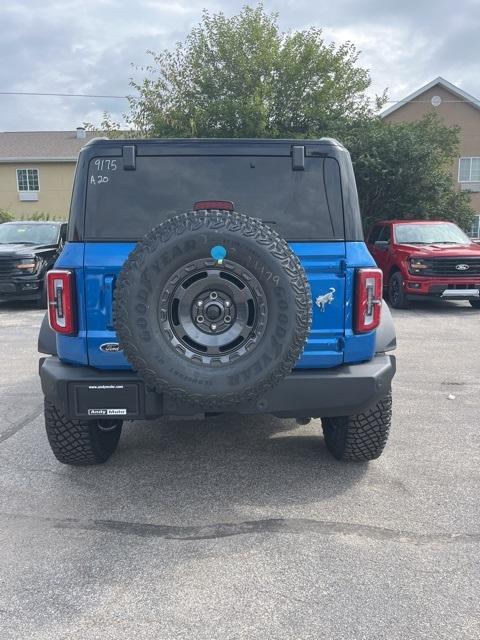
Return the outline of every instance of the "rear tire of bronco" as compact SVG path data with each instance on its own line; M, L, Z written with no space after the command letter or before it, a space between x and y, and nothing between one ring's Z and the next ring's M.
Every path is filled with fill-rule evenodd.
M401 273L398 271L391 275L388 285L388 300L390 305L394 308L401 309L405 309L410 306L409 301L404 291L403 286L403 278Z
M470 305L475 309L480 309L480 300L470 300Z
M374 405L363 412L354 416L327 418L322 418L322 425L326 447L337 459L353 461L366 461L378 458L381 454L386 444L391 424L392 408L392 395L390 391Z
M121 435L122 421L108 421L111 423L102 425L97 421L79 420L66 418L52 402L45 400L45 422L47 435L51 449L58 461L64 464L77 465L92 465L106 462L111 455L116 449Z

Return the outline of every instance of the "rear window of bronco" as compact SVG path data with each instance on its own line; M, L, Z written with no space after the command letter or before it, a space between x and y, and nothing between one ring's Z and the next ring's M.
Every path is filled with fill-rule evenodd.
M341 183L339 165L335 159L324 157L306 157L304 170L292 171L292 158L284 156L137 156L135 171L123 170L121 158L93 158L89 165L85 223L85 241L136 241L170 216L191 210L196 201L218 200L232 201L237 211L263 220L289 241L340 240L344 238L344 226Z

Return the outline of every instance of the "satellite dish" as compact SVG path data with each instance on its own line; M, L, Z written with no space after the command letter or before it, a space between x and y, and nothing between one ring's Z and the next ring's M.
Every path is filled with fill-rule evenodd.
M442 103L442 99L440 96L436 95L431 98L431 102L432 106L437 107Z

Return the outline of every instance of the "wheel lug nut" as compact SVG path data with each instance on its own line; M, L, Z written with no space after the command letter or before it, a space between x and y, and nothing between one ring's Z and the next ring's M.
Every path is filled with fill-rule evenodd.
M226 300L224 304L225 304L226 307L230 307L231 305L230 301Z
M198 315L196 319L198 323L203 323L204 321L204 317L202 315Z
M217 292L214 291L210 293L210 298L213 300L217 299L218 295Z
M224 322L226 323L230 323L231 321L231 316L227 315L224 318Z
M212 331L215 331L217 329L217 325L216 324L212 324L210 328L211 328Z
M203 306L203 300L198 300L197 302L197 306L199 307Z

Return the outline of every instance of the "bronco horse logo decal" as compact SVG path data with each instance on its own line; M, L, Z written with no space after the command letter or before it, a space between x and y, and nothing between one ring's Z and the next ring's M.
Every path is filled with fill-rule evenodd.
M334 294L336 290L332 287L330 287L329 292L318 296L315 301L317 306L319 307L322 312L324 312L326 306L334 301Z

